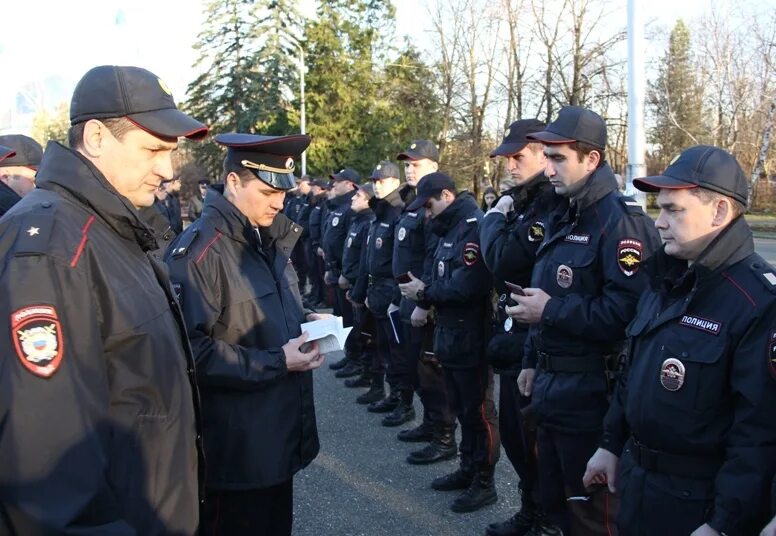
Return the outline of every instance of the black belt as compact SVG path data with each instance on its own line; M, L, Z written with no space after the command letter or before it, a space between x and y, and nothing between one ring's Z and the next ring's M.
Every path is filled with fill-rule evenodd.
M395 283L394 278L375 277L370 274L368 276L368 285L371 286L378 284L383 284L394 285Z
M553 356L543 352L539 351L537 352L539 368L549 372L562 372L573 373L596 372L604 372L606 368L603 357L599 355L581 356Z
M651 449L639 443L635 438L631 438L630 450L636 463L646 471L687 478L698 479L711 479L715 477L723 461L722 456L702 455L687 455L670 453Z

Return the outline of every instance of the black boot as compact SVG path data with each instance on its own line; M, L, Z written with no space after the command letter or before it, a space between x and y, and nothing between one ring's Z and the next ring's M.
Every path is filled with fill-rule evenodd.
M474 477L469 487L460 495L455 500L451 505L451 510L458 513L473 512L496 502L498 498L493 477L494 471L494 467L491 467L478 471Z
M391 392L388 397L370 404L367 408L368 412L379 413L390 413L398 406L400 401L398 392Z
M399 392L399 403L395 409L387 416L382 421L381 425L388 427L395 427L410 421L414 420L415 416L414 408L412 403L413 397L413 391L404 390Z
M339 360L330 364L328 369L335 370L339 370L343 368L348 364L349 360L350 360L348 356L346 354L346 356Z
M526 536L532 528L537 520L537 513L536 508L528 493L521 490L521 506L520 510L507 520L502 522L489 524L486 529L486 536Z
M434 427L433 437L431 442L425 447L417 451L411 452L406 459L408 463L416 465L424 465L454 458L457 454L457 450L455 438L455 424L437 423Z
M558 527L549 521L549 518L544 514L538 511L535 516L534 524L530 531L525 536L563 536L563 531Z
M372 375L367 371L362 371L360 376L348 379L344 383L344 385L349 388L371 387L372 383Z
M404 442L427 442L433 440L433 428L429 421L424 420L421 424L414 428L400 431L397 436L397 439Z
M372 377L372 382L369 391L357 397L356 402L359 404L371 404L383 400L385 396L384 383L384 374L374 374Z
M335 374L335 378L348 378L360 375L363 369L362 368L361 363L355 360L351 360L350 362L345 365L346 366L339 370Z
M432 481L431 486L434 490L441 491L445 491L464 490L470 487L474 477L474 470L463 466L452 473L438 478Z

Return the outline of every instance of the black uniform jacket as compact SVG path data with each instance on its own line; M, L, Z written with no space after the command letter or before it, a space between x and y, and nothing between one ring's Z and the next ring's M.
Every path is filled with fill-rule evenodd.
M431 284L425 288L425 297L434 307L437 313L434 340L434 352L444 366L450 368L465 368L475 366L484 359L484 352L490 333L490 294L492 277L481 257L478 224L483 214L471 194L462 191L451 205L431 221L431 229L440 238L434 257Z
M432 273L432 261L439 237L432 232L430 222L426 219L425 207L414 211L409 211L405 209L395 227L395 238L392 264L394 277L410 272L428 285L431 281ZM400 314L403 321L409 323L411 315L416 305L426 309L431 308L426 299L417 303L403 298L397 286L393 298L393 304L400 306ZM405 205L409 206L416 197L416 189L406 184L399 188L399 193Z
M342 257L348 231L354 215L350 207L351 201L358 190L354 190L348 193L338 196L326 202L328 210L321 228L321 246L325 255L325 267L327 271L331 271L334 275L339 275L342 268Z
M767 520L769 487L776 465L776 420L773 412L776 407L776 270L755 253L751 232L741 216L719 235L692 266L659 252L647 268L652 274L651 287L639 302L638 313L626 331L631 340L627 371L621 380L606 419L602 447L620 456L630 433L649 449L697 457L719 465L710 495L698 497L702 501L714 496L714 506L707 519L714 529L727 534L757 534Z
M503 311L509 292L503 282L507 281L529 288L537 250L544 238L549 216L565 200L556 194L543 172L532 178L525 186L514 189L510 194L514 200L514 209L506 216L497 210L487 213L479 225L483 259L494 277L494 285L499 295L501 307L498 312L497 340L492 340L489 349L492 364L500 371L508 370L518 373L522 367L523 349L529 325L514 321Z
M396 232L396 224L401 216L404 204L398 188L382 199L375 197L370 200L370 206L374 209L375 219L370 227L365 258L365 266L371 280L367 292L370 310L378 317L385 317L388 308L398 291L398 286L394 279L392 267L393 263Z
M603 363L604 356L618 351L624 343L626 327L635 314L636 304L648 281L639 265L658 248L659 241L653 222L634 201L620 194L611 168L605 163L589 177L581 192L570 205L562 204L559 211L551 215L546 238L537 251L531 286L542 289L550 295L540 323L530 327L523 364L525 368L535 368L540 352L552 359L575 358L598 368L587 372L550 372L540 361L533 389L533 404L542 423L559 429L586 431L600 430L607 407L607 386Z
M0 220L0 317L8 323L0 336L0 502L16 534L194 534L198 524L196 389L192 358L183 323L164 265L150 253L157 247L150 230L139 219L136 210L112 188L103 175L80 154L50 142L37 175L38 186Z
M314 202L312 202L308 218L308 222L310 242L312 248L317 249L321 244L321 236L322 224L324 220L324 210L326 203L326 194L320 194L312 198Z
M241 490L265 488L287 481L317 455L319 446L313 401L312 372L287 372L282 346L290 339L301 335L300 324L305 321L297 284L298 280L289 258L302 229L281 214L276 217L271 227L261 230L261 237L243 214L224 198L220 184L208 190L202 216L183 232L168 249L166 259L174 286L178 292L197 364L197 376L202 396L202 410L207 460L206 487L223 490Z
M375 216L371 209L366 209L354 214L347 236L344 247L342 258L342 274L350 283L353 288L359 282L359 278L366 279L362 274L362 265L361 265L363 250L369 230L370 225Z
M21 198L14 190L0 180L0 216L4 215L10 208L16 204Z

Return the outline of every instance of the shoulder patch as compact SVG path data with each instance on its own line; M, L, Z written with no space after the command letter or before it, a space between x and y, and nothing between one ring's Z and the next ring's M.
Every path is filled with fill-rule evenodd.
M463 252L463 260L465 265L469 267L473 266L479 261L480 248L478 244L473 242L468 242L464 245Z
M617 260L618 266L621 271L626 277L630 277L634 275L638 272L643 256L643 246L640 240L633 238L627 238L619 241L617 249Z
M171 251L171 256L174 258L178 258L183 256L186 254L198 235L198 229L194 229L183 233L174 245Z
M11 314L11 332L17 356L24 368L33 374L42 378L49 378L57 371L62 361L64 340L60 322L55 306L47 305L32 305L17 310Z

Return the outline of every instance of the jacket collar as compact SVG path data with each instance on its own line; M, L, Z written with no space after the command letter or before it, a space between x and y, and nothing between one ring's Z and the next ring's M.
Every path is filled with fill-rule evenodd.
M577 196L571 202L571 206L576 206L576 209L579 213L597 202L607 195L619 188L613 171L607 162L593 172L591 174Z
M135 242L145 251L155 250L158 246L152 232L140 218L138 211L125 197L118 193L99 170L81 154L56 142L49 142L47 146L36 177L37 186L42 189L58 192L77 202L96 215L118 234L124 238Z
M404 203L401 193L401 188L398 188L382 199L375 197L371 198L369 204L377 217L380 218L390 211L391 208L396 208L403 209Z
M468 191L462 191L456 198L444 211L432 220L432 231L439 236L444 236L463 219L471 215L473 211L479 208L473 196Z
M529 182L518 188L514 196L515 210L519 212L524 207L527 205L542 192L552 187L548 179L543 171L531 178Z
M327 205L330 210L334 210L338 208L349 208L352 199L359 190L355 189L350 192L336 197L332 199L327 200Z

